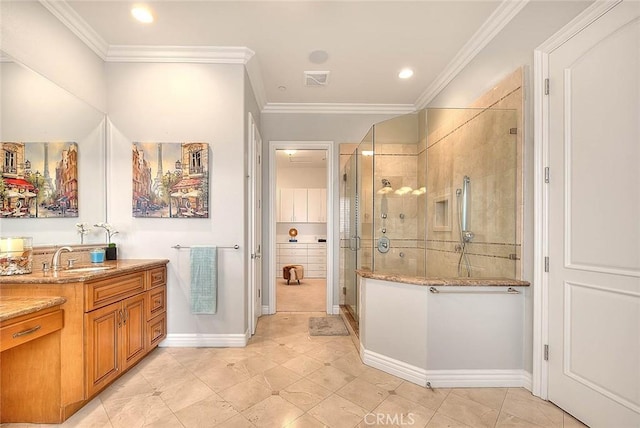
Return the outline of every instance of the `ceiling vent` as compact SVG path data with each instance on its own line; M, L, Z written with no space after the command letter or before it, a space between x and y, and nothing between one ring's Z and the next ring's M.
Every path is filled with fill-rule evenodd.
M322 87L327 86L329 79L329 71L304 71L304 85L308 87Z

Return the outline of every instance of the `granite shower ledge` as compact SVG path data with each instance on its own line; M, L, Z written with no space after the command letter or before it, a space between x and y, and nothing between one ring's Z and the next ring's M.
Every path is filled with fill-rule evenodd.
M3 284L54 284L75 283L114 276L164 266L170 261L167 259L121 259L123 260L107 261L100 263L84 264L80 266L75 266L74 269L85 268L94 268L105 267L108 269L91 271L68 271L65 269L55 272L51 270L45 272L41 270L35 269L29 274L4 276L0 276L0 295L1 293Z
M365 278L424 286L502 286L509 287L530 286L530 282L513 279L503 278L479 278L449 277L445 278L441 277L421 277L373 272L369 270L360 269L355 271L361 277Z
M6 297L0 297L0 322L2 322L21 316L37 312L41 310L60 305L66 302L66 298L57 296L53 297L16 297L8 296Z

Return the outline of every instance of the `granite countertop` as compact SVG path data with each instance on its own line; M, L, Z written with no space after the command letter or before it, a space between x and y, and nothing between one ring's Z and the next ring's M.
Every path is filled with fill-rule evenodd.
M16 317L36 312L44 309L63 304L67 300L63 297L8 297L0 297L0 323Z
M45 272L40 269L34 269L31 274L0 276L0 291L3 284L57 284L79 282L83 282L96 279L105 278L110 276L133 272L166 265L170 261L166 259L125 259L121 260L106 261L102 263L92 263L77 265L70 269L65 269L55 272L52 270Z
M355 272L362 277L373 279L424 286L503 286L510 287L529 286L530 282L513 279L503 278L479 278L457 277L421 277L384 273L379 273L364 269L360 269Z

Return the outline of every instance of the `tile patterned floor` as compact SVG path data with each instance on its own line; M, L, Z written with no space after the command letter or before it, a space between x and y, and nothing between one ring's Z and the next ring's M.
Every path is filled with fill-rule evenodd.
M303 313L295 312L260 317L257 333L245 348L159 348L64 423L64 427L126 428L141 427L171 427L199 428L208 427L287 427L291 428L395 426L404 427L585 427L553 404L535 398L525 389L511 388L426 389L362 364L350 337L310 337L307 333L308 316L323 316L323 313ZM34 427L28 424L6 424L2 427Z

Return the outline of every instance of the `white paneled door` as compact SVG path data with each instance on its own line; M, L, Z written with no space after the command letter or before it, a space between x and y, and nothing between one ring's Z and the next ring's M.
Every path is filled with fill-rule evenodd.
M591 427L640 427L640 5L639 1L623 1L592 21L548 55L549 84L548 107L549 128L548 223L549 273L548 277L549 363L548 396L550 400Z
M251 230L250 237L251 258L250 269L250 288L249 292L252 297L249 301L250 307L249 307L251 334L255 333L257 323L258 319L261 314L262 304L261 289L262 291L262 164L261 160L262 156L262 140L252 115L249 112L249 118L248 122L249 126L250 163L250 177L249 188L250 200L250 226Z

